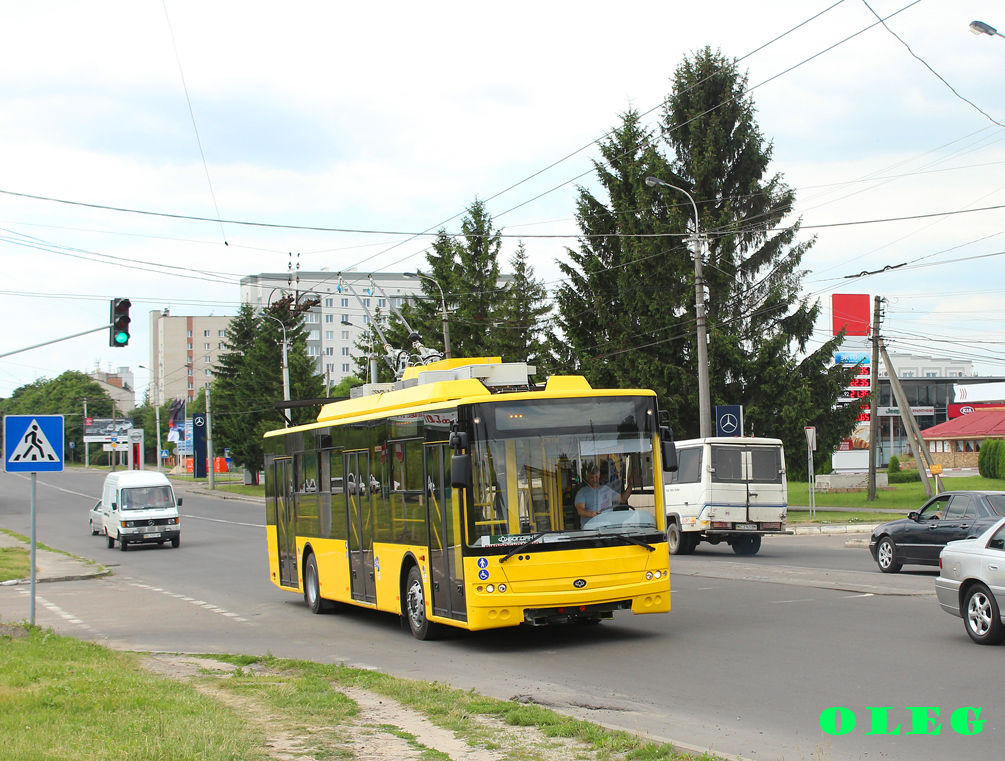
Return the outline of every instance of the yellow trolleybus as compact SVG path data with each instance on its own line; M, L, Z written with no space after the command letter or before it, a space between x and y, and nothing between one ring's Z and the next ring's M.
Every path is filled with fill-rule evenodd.
M301 593L315 614L349 604L399 614L418 639L431 639L448 626L472 629L610 619L617 610L656 614L671 609L662 472L677 468L670 428L661 425L654 392L643 390L597 390L581 376L551 376L542 388L530 383L528 365L488 358L447 360L407 369L397 384L369 384L357 397L324 405L315 423L269 432L265 440L267 538L271 579L279 588ZM604 509L587 509L589 489L608 495Z

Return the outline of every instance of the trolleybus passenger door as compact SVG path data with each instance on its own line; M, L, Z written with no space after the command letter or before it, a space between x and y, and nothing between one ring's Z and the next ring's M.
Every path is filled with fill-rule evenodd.
M431 575L430 586L433 614L461 620L466 620L463 578L463 566L461 558L462 526L458 507L452 498L450 459L452 452L446 443L425 445L425 467L426 481L425 492L427 504L429 547L429 559Z
M275 459L274 464L274 474L276 489L276 523L280 580L281 586L298 587L297 556L295 529L295 511L293 477L293 465L291 459Z
M371 486L370 458L367 450L344 453L346 495L348 512L349 544L349 558L352 598L366 602L375 602L373 543L374 495Z

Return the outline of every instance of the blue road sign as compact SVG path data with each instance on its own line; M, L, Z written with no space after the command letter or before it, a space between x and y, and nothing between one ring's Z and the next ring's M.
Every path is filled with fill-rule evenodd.
M743 433L743 417L741 405L717 405L715 409L716 419L716 437L742 437Z
M64 446L64 420L62 415L7 415L4 420L4 460L6 472L63 472Z

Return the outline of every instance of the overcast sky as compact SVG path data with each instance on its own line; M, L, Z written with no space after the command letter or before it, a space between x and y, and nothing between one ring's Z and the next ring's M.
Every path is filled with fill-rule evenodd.
M427 239L390 233L459 228L457 217L477 195L508 234L523 235L538 275L553 289L561 280L555 260L574 241L530 235L573 235L576 183L592 186L593 144L632 106L654 125L674 71L684 57L707 44L743 61L764 135L774 143L773 165L795 189L805 234L818 240L804 260L806 292L826 304L819 338L825 338L832 292L878 294L889 298L885 329L895 349L968 358L982 375L1005 375L1002 295L1005 289L1005 207L1005 195L1005 128L1005 63L1005 38L973 35L967 25L976 18L1005 30L1005 8L999 0L842 0L679 2L577 2L286 3L139 0L88 3L39 1L0 4L0 255L3 265L0 354L105 325L112 296L133 299L131 346L112 350L104 331L0 359L0 394L64 371L132 367L141 392L149 380L148 311L167 308L176 314L234 314L242 275L288 270L292 251L304 270L402 271L424 267ZM264 228L237 222L379 231L373 234ZM94 208L77 203L206 218L204 222ZM906 263L902 268L854 280L846 276ZM848 224L947 213L920 219ZM877 23L870 6L899 38ZM506 260L518 243L507 238Z

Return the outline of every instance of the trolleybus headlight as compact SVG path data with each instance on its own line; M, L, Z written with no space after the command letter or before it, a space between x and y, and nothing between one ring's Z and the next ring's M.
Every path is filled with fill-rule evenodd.
M506 592L507 588L506 584L499 584L498 587L498 591L501 593Z
M495 588L494 585L490 584L486 586L486 590L489 594L490 593L494 592Z
M651 580L655 577L654 576L652 571L647 571L646 574L646 580Z

